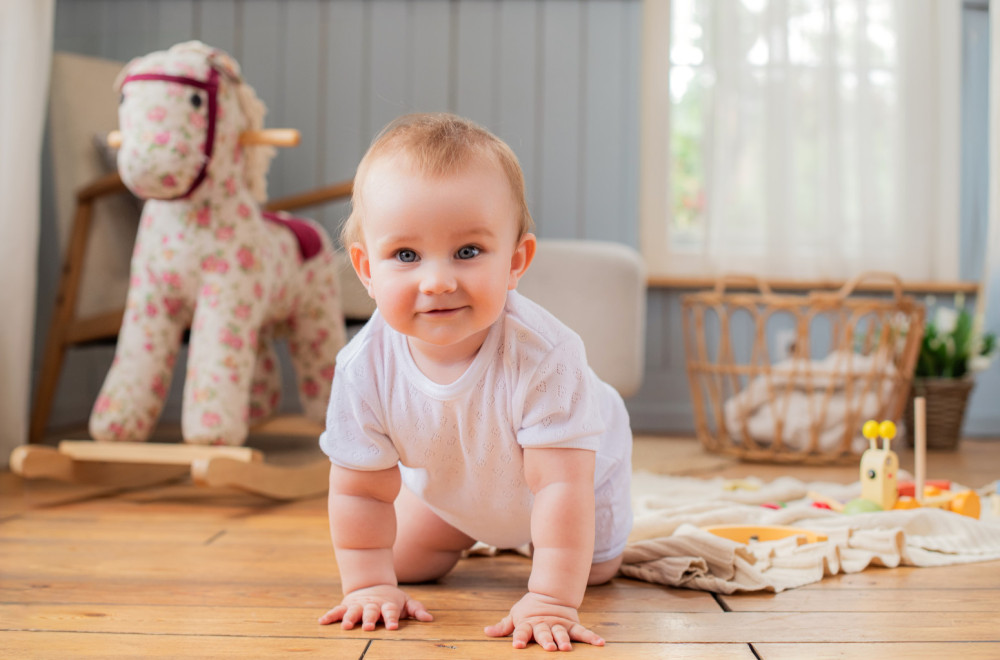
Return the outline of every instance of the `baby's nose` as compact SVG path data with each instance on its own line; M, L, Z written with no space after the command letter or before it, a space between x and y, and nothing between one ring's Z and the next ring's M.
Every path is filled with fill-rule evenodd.
M425 261L424 266L423 273L420 284L421 292L427 294L436 294L447 293L455 290L457 286L457 282L450 267L441 263Z

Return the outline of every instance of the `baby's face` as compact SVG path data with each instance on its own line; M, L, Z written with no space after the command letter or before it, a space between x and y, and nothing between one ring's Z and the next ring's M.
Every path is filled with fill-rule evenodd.
M364 182L363 244L355 244L351 249L352 262L387 323L410 338L411 350L421 351L425 357L445 362L475 353L504 308L508 290L514 289L534 250L534 236L518 237L518 212L502 170L489 163L476 162L451 175L431 177L416 171L402 159L385 159L373 163Z

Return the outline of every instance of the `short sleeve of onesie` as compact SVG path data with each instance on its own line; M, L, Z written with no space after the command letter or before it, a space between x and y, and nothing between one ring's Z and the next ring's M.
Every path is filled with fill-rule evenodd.
M596 387L596 378L588 366L582 341L576 336L566 338L547 352L528 381L523 397L523 409L521 417L521 427L517 434L518 442L522 447L552 447L597 450L605 427L601 416Z
M367 351L355 350L348 351L345 347L338 356L337 369L333 382L327 414L326 429L320 438L320 446L334 464L351 469L372 471L391 468L397 464L400 456L385 430L383 422L375 407L367 403L376 396L374 385L373 364L366 359Z

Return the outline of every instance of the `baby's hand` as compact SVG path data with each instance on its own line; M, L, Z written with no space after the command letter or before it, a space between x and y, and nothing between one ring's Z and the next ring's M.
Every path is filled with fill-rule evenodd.
M420 621L432 621L433 617L419 601L413 600L397 587L390 585L379 585L354 591L346 595L340 605L330 610L319 618L319 623L325 625L342 620L342 629L351 630L358 622L362 622L362 629L366 631L374 630L377 623L380 619L384 621L387 630L396 630L400 618L414 618Z
M486 627L485 634L492 637L501 637L513 634L513 648L525 648L533 638L545 651L572 651L571 641L583 642L602 647L606 641L580 623L578 614L575 608L559 604L549 597L529 592L511 608L510 614L495 625Z

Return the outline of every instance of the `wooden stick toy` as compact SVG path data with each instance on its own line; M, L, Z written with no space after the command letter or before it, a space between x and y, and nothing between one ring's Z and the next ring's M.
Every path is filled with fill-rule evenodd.
M240 134L239 141L241 145L266 145L280 147L296 147L300 142L301 138L300 131L293 129L274 128L276 129L247 130ZM116 149L122 145L122 135L119 130L109 132L106 139L109 146Z

